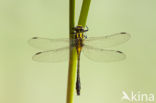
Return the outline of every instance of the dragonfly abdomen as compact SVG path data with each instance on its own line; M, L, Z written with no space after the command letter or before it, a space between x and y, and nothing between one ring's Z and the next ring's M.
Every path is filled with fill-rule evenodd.
M77 76L76 87L77 95L80 95L81 86L80 77L80 53L78 56L77 71Z

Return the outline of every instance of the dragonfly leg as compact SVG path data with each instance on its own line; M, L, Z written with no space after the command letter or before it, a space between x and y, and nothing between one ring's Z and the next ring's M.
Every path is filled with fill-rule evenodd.
M71 34L76 34L76 32L72 32Z
M84 32L87 32L89 30L84 30Z
M87 29L83 31L85 32L89 31L88 26L87 28L87 24L86 27Z
M71 28L74 30L77 28L75 27Z
M84 35L85 39L87 39L87 35Z

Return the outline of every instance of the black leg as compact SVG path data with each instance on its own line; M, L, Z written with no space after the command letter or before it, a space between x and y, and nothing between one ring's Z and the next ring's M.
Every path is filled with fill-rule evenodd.
M75 30L77 28L74 27L71 29Z
M77 34L74 32L70 33L73 34Z
M87 32L89 30L87 26L86 24L86 26L87 30L84 30L84 32Z
M89 30L84 30L84 32L87 32Z
M87 32L89 29L87 25L86 24Z

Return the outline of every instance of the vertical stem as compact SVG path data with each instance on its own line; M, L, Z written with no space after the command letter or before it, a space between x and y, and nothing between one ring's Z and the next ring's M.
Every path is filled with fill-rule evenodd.
M78 25L82 25L84 28L86 26L87 18L90 5L91 0L83 0L83 2L80 15Z
M70 35L73 35L71 34L74 30L71 28L75 27L75 0L69 0L69 27Z
M67 90L67 94L66 103L73 103L74 94L75 88L76 77L77 57L77 52L75 47L72 47L70 44L70 55L69 62L68 77ZM69 0L69 34L70 42L72 45L72 40L73 34L72 34L74 30L72 29L75 25L75 0Z
M68 76L67 91L67 96L66 103L73 103L74 94L75 86L76 79L77 67L76 69L77 65L77 52L75 47L73 47L70 45L70 52L69 65ZM69 0L69 32L70 44L73 44L73 43L72 39L74 30L72 29L75 25L75 0ZM84 27L86 26L86 22L88 14L89 7L90 5L90 1L92 0L83 0L83 3L80 16L79 21L79 23L78 24L83 26Z

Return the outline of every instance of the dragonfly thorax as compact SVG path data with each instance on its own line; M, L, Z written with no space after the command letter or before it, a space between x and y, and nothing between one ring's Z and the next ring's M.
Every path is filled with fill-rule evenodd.
M82 40L86 38L86 35L85 37L84 32L88 31L89 30L84 30L84 28L80 25L79 25L75 27L75 39L82 39Z
M76 33L75 35L75 39L80 40L86 39L85 38L85 37L83 33L81 31L80 33Z

